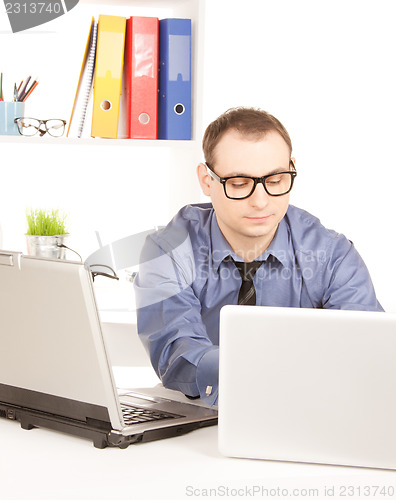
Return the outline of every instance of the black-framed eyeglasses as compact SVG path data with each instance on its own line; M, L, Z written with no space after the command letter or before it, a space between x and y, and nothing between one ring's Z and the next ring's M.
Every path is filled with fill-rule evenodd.
M53 137L61 137L64 133L65 129L66 121L61 119L55 119L41 120L33 118L27 117L22 117L14 119L14 121L18 127L19 133L24 136L33 136L39 133L42 137L46 132Z
M206 163L208 173L211 177L219 182L223 185L225 196L230 199L237 200L246 199L252 195L258 183L262 184L267 194L271 196L282 196L288 194L291 190L293 186L294 180L297 174L293 160L290 158L290 170L286 171L282 171L261 177L237 176L223 177L219 177L214 171L208 163Z

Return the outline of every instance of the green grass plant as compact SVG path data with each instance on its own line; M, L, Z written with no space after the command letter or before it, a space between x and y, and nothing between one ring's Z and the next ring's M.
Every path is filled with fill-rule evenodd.
M47 210L39 209L31 209L26 211L27 231L26 235L54 236L69 233L66 229L66 215L61 213L58 209Z

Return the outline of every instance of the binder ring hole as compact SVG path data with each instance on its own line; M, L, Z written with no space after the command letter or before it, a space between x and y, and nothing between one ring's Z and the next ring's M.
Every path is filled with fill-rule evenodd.
M102 110L107 111L109 111L112 107L112 103L110 101L106 100L102 101L100 106Z
M184 113L185 109L184 105L180 103L179 103L174 106L174 110L176 114L181 115Z
M138 119L140 123L144 125L148 124L150 120L150 116L146 113L141 113Z

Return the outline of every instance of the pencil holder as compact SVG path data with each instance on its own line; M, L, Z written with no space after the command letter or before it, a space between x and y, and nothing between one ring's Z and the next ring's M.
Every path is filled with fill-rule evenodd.
M19 131L16 123L14 122L15 118L19 118L24 116L24 110L25 104L22 102L8 102L0 101L0 135L20 135Z

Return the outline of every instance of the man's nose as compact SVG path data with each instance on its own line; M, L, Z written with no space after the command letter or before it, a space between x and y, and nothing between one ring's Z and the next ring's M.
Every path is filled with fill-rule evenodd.
M262 182L258 182L253 193L252 194L249 199L251 204L255 206L265 206L269 201L270 196L266 191L264 187L264 183Z

